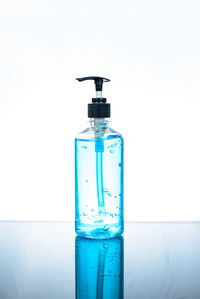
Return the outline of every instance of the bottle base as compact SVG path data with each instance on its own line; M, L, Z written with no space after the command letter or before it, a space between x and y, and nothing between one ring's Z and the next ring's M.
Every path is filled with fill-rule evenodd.
M108 239L115 238L123 234L124 231L123 226L117 226L117 227L113 225L106 225L103 227L96 227L89 225L85 225L81 224L81 226L76 225L76 226L75 230L78 235L85 238L94 239Z

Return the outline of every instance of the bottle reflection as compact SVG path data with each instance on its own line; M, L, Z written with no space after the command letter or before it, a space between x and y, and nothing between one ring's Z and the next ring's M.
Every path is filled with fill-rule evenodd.
M83 238L78 236L76 239L76 250L75 254L76 264L76 299L123 299L124 287L124 242L123 237L119 237L114 239L104 240L95 240Z

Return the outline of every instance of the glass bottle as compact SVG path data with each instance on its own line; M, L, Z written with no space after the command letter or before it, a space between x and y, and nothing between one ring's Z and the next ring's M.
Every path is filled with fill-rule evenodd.
M83 237L104 239L111 238L121 235L124 229L123 212L123 140L122 135L111 128L108 119L110 115L109 105L102 97L93 99L93 103L88 105L88 115L90 118L89 127L80 133L75 140L75 229L76 233ZM91 77L94 78L103 78L99 77Z

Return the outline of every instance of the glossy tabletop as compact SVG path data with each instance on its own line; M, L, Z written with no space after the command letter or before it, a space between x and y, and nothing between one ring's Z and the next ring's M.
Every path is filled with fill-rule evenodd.
M62 222L0 222L0 299L74 299L116 299L120 298L133 299L200 299L200 223L126 223L124 237L108 240L94 241L76 237L73 223Z

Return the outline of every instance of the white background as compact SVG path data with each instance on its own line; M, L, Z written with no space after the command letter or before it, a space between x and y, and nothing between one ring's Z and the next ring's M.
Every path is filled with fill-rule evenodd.
M79 83L73 80L77 77L91 75L105 76L113 81L104 85L104 94L112 105L112 127L123 134L125 141L125 220L200 220L199 206L200 196L200 42L199 34L200 24L199 12L200 8L199 1L192 0L188 1L174 0L162 1L134 0L53 0L49 1L39 0L0 0L0 220L74 220L74 136L86 127L87 103L94 94L94 87L91 82Z

